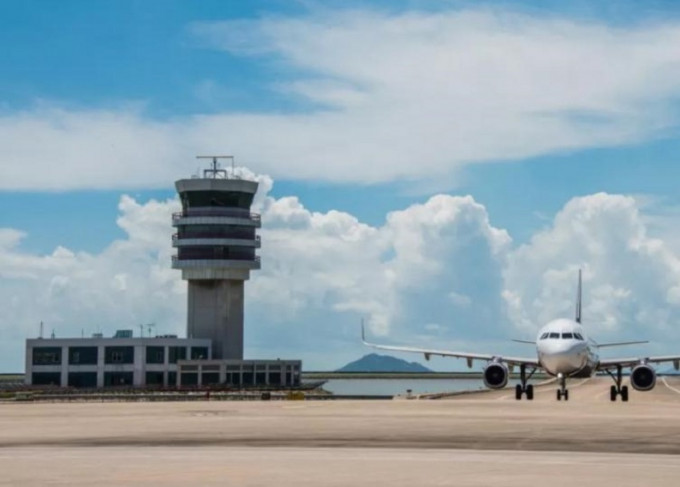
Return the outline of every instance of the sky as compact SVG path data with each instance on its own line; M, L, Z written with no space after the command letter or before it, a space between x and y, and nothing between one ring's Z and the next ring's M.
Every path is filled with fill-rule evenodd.
M246 356L252 358L301 358L307 370L335 369L369 352L359 341L359 324L363 318L373 339L389 343L532 356L533 350L508 339L533 339L539 328L552 318L573 315L577 269L584 270L584 323L595 340L648 339L652 342L635 353L676 353L680 347L680 138L680 7L675 1L620 2L422 1L78 1L58 2L25 0L0 2L0 371L22 371L25 338L38 336L41 320L48 336L80 336L155 323L157 333L185 333L186 285L171 267L171 213L179 208L173 181L195 174L201 167L196 154L234 154L240 173L261 182L254 209L262 214L262 266L246 284ZM437 370L463 369L459 360L435 360L427 365Z

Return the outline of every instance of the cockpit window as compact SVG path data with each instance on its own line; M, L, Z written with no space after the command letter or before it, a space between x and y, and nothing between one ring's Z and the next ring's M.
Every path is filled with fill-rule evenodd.
M543 340L547 338L548 338L549 333L545 332L547 333L543 333L540 337L541 340Z
M584 341L584 340L581 334L579 333L574 333L574 336L577 340Z
M572 333L562 333L562 339L572 339L574 338L574 334Z
M549 335L549 338L554 339L556 339L560 338L560 334L555 332L551 332Z

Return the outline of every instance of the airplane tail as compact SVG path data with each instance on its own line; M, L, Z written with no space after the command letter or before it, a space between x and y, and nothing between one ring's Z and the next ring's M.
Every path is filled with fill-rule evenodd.
M575 321L581 325L582 319L582 271L583 270L579 269L578 278L577 297L576 302L575 317Z

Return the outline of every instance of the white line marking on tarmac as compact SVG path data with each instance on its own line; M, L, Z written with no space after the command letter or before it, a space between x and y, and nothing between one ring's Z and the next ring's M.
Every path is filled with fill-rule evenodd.
M676 388L669 385L665 377L662 377L662 381L667 388L679 394L680 394L680 390Z

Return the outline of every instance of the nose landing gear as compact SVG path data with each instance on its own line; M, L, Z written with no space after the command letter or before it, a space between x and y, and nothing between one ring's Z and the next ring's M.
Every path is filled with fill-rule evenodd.
M612 385L610 389L610 401L615 402L618 395L620 395L622 402L627 402L629 398L629 393L628 386L622 386L622 367L617 365L617 371L616 376L609 370L605 370L612 378L615 382L616 385Z
M529 384L527 386L527 381L532 377L536 370L536 368L533 368L527 377L526 370L526 365L522 364L520 367L520 382L522 383L516 385L515 390L515 396L516 400L521 400L523 394L527 394L526 395L527 400L533 400L534 394L534 390L533 385Z
M558 374L558 379L560 382L560 388L556 392L556 397L559 402L563 397L566 402L569 398L569 392L566 386L566 377L563 373Z

